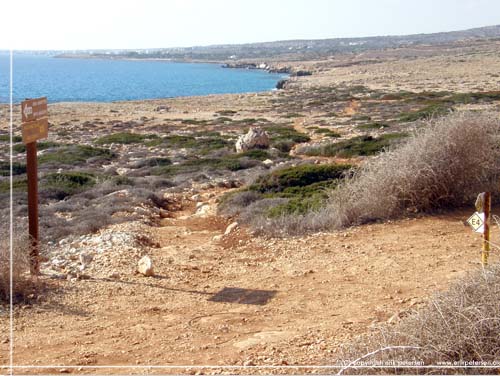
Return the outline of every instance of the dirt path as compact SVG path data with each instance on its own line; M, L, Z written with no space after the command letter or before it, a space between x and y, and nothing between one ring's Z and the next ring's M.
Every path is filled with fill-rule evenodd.
M15 364L22 365L102 366L107 365L265 365L324 364L339 344L379 323L417 307L433 292L442 289L464 272L478 267L480 239L461 223L468 216L468 212L364 226L335 233L283 240L270 240L252 236L240 228L216 242L212 238L224 232L228 222L214 216L203 217L191 215L193 207L174 218L165 219L159 231L160 246L151 253L157 275L149 278L130 273L116 279L94 278L78 281L49 281L57 290L45 302L15 310ZM7 364L8 341L0 339L0 363ZM145 370L105 369L99 373L141 373ZM71 373L96 373L90 368L70 368ZM123 270L132 270L136 261L124 259ZM51 367L28 371L32 373L60 372ZM150 372L165 373L169 370L155 369Z

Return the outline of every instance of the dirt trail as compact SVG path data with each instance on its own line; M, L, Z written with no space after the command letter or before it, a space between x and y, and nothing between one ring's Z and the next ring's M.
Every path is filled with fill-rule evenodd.
M431 293L444 288L464 272L478 267L480 238L461 223L470 213L462 211L447 215L363 226L340 232L280 240L272 240L251 236L245 229L239 228L216 242L212 237L223 234L228 222L215 216L202 217L193 215L194 207L189 207L174 218L164 219L159 231L160 246L151 253L157 276L148 278L129 273L116 280L94 278L74 282L49 281L57 290L45 302L15 310L15 364L26 365L102 366L107 365L266 365L325 364L338 345L380 323L395 319L420 306ZM0 363L7 363L8 342L0 338ZM145 370L103 369L100 373L141 373ZM96 373L91 368L67 369L74 373ZM60 372L49 368L28 371L32 373ZM134 268L136 259L124 264L124 270ZM151 372L165 373L169 370L156 369Z

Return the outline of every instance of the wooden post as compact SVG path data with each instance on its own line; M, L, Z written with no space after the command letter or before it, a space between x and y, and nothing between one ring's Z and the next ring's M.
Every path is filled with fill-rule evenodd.
M488 265L488 260L490 248L490 222L491 200L491 192L484 192L483 211L485 220L484 225L483 241L482 250L481 260L483 267Z
M38 211L38 184L37 161L37 147L36 143L38 139L47 138L48 134L48 109L46 96L41 98L27 99L21 102L21 109L22 123L21 127L23 142L26 146L27 158L28 199L28 214L30 242L30 275L37 276L40 272Z
M39 260L39 237L38 214L38 188L37 165L37 148L36 141L26 144L27 160L28 197L28 214L30 243L30 274L34 276L38 275L40 271Z

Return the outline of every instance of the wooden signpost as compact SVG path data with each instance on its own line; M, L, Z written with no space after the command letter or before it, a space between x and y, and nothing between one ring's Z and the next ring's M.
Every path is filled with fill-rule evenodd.
M472 227L474 231L483 234L483 239L481 257L481 262L484 267L488 265L488 261L490 249L490 232L491 210L491 192L483 192L478 195L476 200L475 205L477 211L466 221Z
M21 103L22 123L22 133L23 143L26 144L27 160L28 200L28 208L29 234L31 239L30 260L30 274L34 276L39 274L39 241L38 218L38 185L37 162L37 146L36 141L39 139L47 138L48 134L48 118L47 97L31 99L26 100Z

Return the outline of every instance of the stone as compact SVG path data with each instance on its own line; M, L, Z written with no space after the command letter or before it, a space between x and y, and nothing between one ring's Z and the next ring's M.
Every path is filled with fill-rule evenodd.
M204 217L206 217L213 213L214 209L213 207L205 203L205 204L198 207L195 213L195 216Z
M93 259L93 255L86 253L81 253L79 256L79 260L81 264L80 269L80 270L84 270L92 261Z
M128 168L121 168L121 167L116 169L116 173L121 176L122 176L126 175L129 170L130 172L130 169Z
M271 165L275 163L270 159L267 159L262 162L264 165L270 166Z
M167 218L171 217L170 212L166 210L161 208L159 210L159 217L162 218Z
M269 142L269 137L266 131L258 127L251 127L248 133L239 137L235 145L236 149L238 153L247 151L253 149L265 149L269 148L270 140Z
M151 259L150 257L146 255L141 258L138 263L138 269L137 269L139 273L145 276L154 276L153 264Z
M170 109L170 107L165 105L160 105L156 107L155 111L158 112L168 112Z
M222 240L223 239L223 235L215 235L212 239L213 241L218 242Z
M224 233L224 235L228 235L232 232L238 227L238 223L236 222L234 222L227 226L227 227Z
M197 202L196 205L196 209L200 209L202 207L206 205L208 205L208 203L206 202Z

